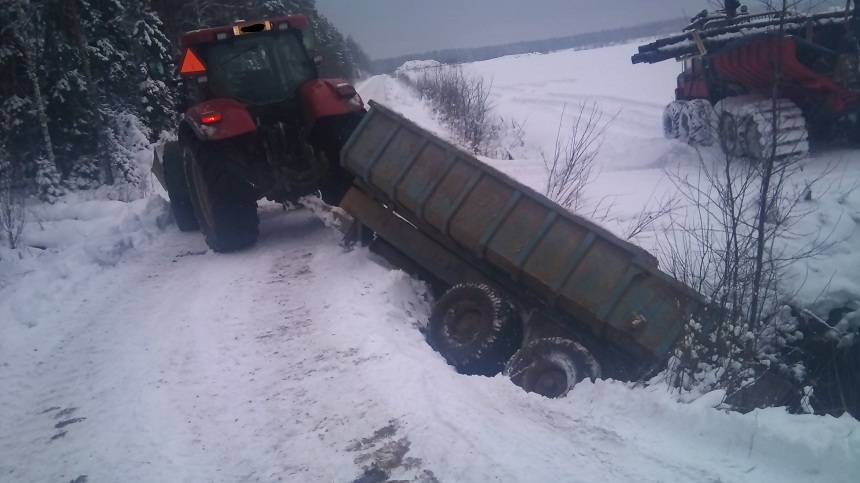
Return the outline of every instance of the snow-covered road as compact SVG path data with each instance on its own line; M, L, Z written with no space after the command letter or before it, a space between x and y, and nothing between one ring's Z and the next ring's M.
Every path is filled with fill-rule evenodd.
M304 211L283 212L278 206L263 207L261 242L253 250L231 256L209 253L198 235L153 227L165 205L151 202L127 214L148 237L108 235L82 242L91 256L126 246L122 259L104 266L95 263L89 273L49 282L38 272L27 272L13 290L4 290L0 369L0 481L69 481L86 474L88 481L379 481L389 479L420 481L852 481L860 469L860 425L854 419L788 415L778 408L743 416L711 410L714 397L689 405L679 404L659 385L644 389L610 381L581 385L565 400L549 400L522 392L501 376L491 379L458 375L425 344L419 329L429 312L425 287L362 249L344 250L335 234ZM17 306L37 294L47 305L40 308ZM63 263L61 254L44 262Z

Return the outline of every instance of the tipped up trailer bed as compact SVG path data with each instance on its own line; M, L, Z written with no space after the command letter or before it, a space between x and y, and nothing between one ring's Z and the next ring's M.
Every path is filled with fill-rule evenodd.
M578 216L381 105L371 102L371 109L342 150L342 165L355 175L354 186L340 205L362 226L371 230L404 257L463 294L442 297L430 320L429 336L431 344L462 372L493 374L505 364L514 381L529 390L552 396L562 395L585 375L631 379L645 375L664 362L687 321L705 307L698 293L658 270L656 259L650 253L617 237L592 222ZM524 381L522 375L546 366L546 370ZM505 345L482 339L508 338ZM503 334L495 326L507 324L512 326ZM501 359L473 364L483 357ZM571 380L558 382L561 373ZM482 306L481 289L487 294ZM482 326L482 316L491 327Z

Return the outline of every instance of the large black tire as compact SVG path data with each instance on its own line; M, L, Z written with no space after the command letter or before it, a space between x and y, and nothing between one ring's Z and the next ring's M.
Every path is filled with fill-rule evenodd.
M183 164L182 147L178 142L169 142L164 145L162 162L167 192L170 200L171 211L179 229L184 232L199 231L199 225L196 218L190 194Z
M491 376L500 373L505 363L521 344L522 338L522 325L517 310L494 289L484 284L460 284L450 289L435 305L431 314L428 337L431 345L444 356L446 360L460 372L466 374Z
M532 340L512 357L505 368L505 373L516 384L528 392L534 392L550 398L563 397L579 382L587 378L594 380L601 377L600 365L589 351L579 343L565 338L549 338Z
M313 145L315 150L326 158L329 170L326 177L322 180L320 188L323 201L332 206L339 205L346 193L352 185L353 176L341 166L340 154L341 150L366 113L362 111L335 118L322 120L313 136Z
M207 144L183 145L183 158L188 185L195 214L208 246L216 252L231 252L249 247L257 241L259 221L256 202L257 197L253 188L230 169L226 161L215 147Z

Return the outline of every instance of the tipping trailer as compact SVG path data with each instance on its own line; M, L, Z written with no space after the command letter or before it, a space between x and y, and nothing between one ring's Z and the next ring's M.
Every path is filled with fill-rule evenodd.
M462 373L493 375L503 369L521 388L550 397L562 396L581 379L607 377L629 380L647 375L665 362L685 323L703 313L706 307L698 293L658 270L656 259L650 253L617 237L592 222L578 216L381 105L371 101L371 109L341 151L342 166L356 177L340 206L355 218L354 229L372 231L381 252L396 262L417 266L450 288L433 309L427 333L430 344Z

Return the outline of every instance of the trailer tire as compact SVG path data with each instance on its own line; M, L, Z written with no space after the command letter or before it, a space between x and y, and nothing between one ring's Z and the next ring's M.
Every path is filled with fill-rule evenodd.
M664 134L667 139L675 139L686 140L686 136L681 127L681 116L685 109L686 101L673 101L665 107L663 114L663 124Z
M228 168L227 162L215 147L204 143L197 145L184 145L183 150L183 158L188 185L195 214L208 246L216 252L231 252L243 249L252 245L257 241L259 220L256 202L256 194L251 186Z
M522 343L522 324L517 310L495 290L486 284L458 284L446 292L433 308L430 319L428 336L431 346L443 355L448 362L460 372L466 374L491 376L497 374L503 369L506 362Z
M555 337L533 340L528 343L512 357L506 366L504 373L516 384L528 392L534 392L549 398L562 398L579 382L586 378L594 380L601 377L600 365L589 351L579 343L569 339Z
M182 147L178 142L169 142L164 145L162 160L165 182L172 213L178 227L183 232L199 231L199 225L195 214L183 164Z

